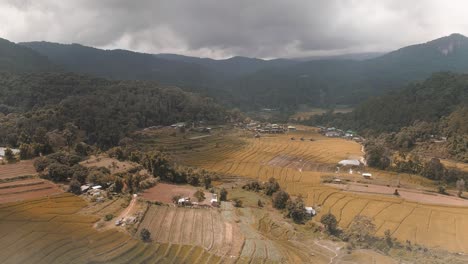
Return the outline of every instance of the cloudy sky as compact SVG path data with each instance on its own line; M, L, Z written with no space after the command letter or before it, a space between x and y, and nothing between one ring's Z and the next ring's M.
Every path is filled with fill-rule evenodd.
M120 48L151 53L174 53L205 57L222 58L238 55L264 58L291 57L375 51L387 51L411 44L424 42L456 32L468 35L468 2L461 0L320 0L133 0L0 0L0 37L16 42L42 40L64 43L77 43L102 48Z

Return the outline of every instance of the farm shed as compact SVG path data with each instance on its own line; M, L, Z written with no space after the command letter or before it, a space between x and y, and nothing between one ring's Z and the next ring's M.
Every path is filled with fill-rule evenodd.
M0 147L0 157L4 157L5 155L5 150L8 148L4 147ZM17 149L10 148L15 155L19 153L20 151L21 150Z
M344 166L358 166L360 165L360 161L356 160L342 160L337 164Z
M217 207L219 205L217 197L217 194L212 194L212 197L210 201L211 205Z
M306 213L312 216L316 215L316 211L311 207L305 207Z

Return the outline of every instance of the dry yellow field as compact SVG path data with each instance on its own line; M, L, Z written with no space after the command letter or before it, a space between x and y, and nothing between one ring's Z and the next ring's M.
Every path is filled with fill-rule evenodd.
M463 252L468 253L468 231L468 208L433 205L406 201L402 199L382 195L356 194L320 185L320 177L333 173L336 163L343 159L354 158L362 155L360 145L351 141L323 137L311 131L304 131L286 135L265 136L258 139L250 138L243 138L244 143L242 148L206 148L195 155L186 155L184 161L189 164L224 174L248 177L264 181L271 177L276 178L287 191L294 195L303 195L308 205L321 206L319 217L326 212L332 212L337 218L341 227L347 227L355 216L361 214L372 217L378 229L376 234L381 235L388 229L393 236L403 242L407 240L429 247L445 249L454 252ZM414 175L400 175L401 181L408 184L431 184L426 180ZM383 179L392 180L396 175L391 173L373 170L371 171ZM304 142L298 139L304 136Z
M2 263L126 263L208 263L231 262L231 259L224 259L208 252L197 246L187 246L163 243L144 243L124 233L113 230L99 232L92 227L99 218L88 215L82 215L78 213L87 203L80 198L67 193L44 198L0 205L0 258Z

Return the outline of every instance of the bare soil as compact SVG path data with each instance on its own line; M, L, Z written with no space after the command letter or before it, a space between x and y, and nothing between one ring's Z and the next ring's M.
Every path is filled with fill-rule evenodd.
M165 203L172 203L172 197L176 195L180 195L184 197L191 197L192 201L199 202L193 195L199 188L188 185L179 185L163 183L160 183L155 186L151 188L144 191L141 195L142 198L152 201L157 201ZM206 200L198 203L209 205L212 194L204 190Z
M80 164L86 167L104 167L108 168L111 172L112 174L117 173L124 172L128 170L137 166L139 166L135 163L126 161L120 161L116 159L108 157L100 156L98 157L91 157L90 159L80 162Z
M0 184L0 203L6 203L26 200L30 199L34 199L46 196L49 196L59 194L63 192L59 187L51 182L44 180L23 180ZM44 183L39 183L42 181Z
M27 160L11 164L0 165L0 179L5 179L28 175L36 175L37 173L33 165L34 160Z
M349 192L364 193L374 194L389 195L393 196L395 189L398 189L399 197L400 197L406 200L420 203L433 204L455 206L468 206L468 200L452 196L444 195L436 193L428 192L423 190L409 189L390 187L378 185L353 183L351 184L325 184L327 185L339 188Z

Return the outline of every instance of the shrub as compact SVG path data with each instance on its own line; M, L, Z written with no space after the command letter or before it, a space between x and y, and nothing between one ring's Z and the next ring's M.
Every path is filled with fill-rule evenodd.
M263 207L264 205L261 199L258 199L257 205L259 206L257 207Z
M34 162L34 166L37 172L41 172L45 170L50 163L50 160L48 158L44 157L38 157Z
M272 197L273 207L279 209L284 209L286 206L286 204L290 197L288 193L282 190L275 192Z
M242 207L243 205L243 204L242 200L241 200L237 198L233 199L233 205L236 207Z
M439 185L437 191L438 189L438 193L445 195L447 194L446 189L447 188L443 185Z
M124 186L123 181L120 177L116 177L114 181L114 191L118 193L121 193Z
M222 188L220 191L220 201L226 201L227 199L228 192L227 191L225 188Z
M49 164L48 179L49 179L55 182L61 182L65 181L70 177L71 177L73 172L69 166L61 164L55 162L50 165Z
M464 179L458 179L456 183L456 187L458 191L458 193L457 193L459 197L462 197L463 192L465 189L465 183Z
M322 216L320 221L325 227L330 234L335 234L337 230L337 222L336 218L333 214L329 213L326 214Z
M72 180L71 180L69 184L69 188L68 191L72 193L77 195L81 194L81 185L79 181L75 179L74 179Z
M276 180L275 178L271 177L267 183L265 183L265 194L270 196L274 193L277 192L280 188L279 184Z
M148 178L140 182L139 185L140 189L147 189L152 187L156 185L157 184L157 180L155 178L151 177Z
M177 204L179 199L183 197L180 195L173 195L172 198L172 202L176 204Z
M372 221L372 219L366 216L358 215L352 221L347 231L349 238L358 242L369 242L368 240L375 231L376 229L375 225Z
M150 242L151 240L151 234L149 230L145 228L143 228L140 232L140 237L143 242Z
M83 156L87 156L89 152L91 149L89 145L83 142L79 142L81 143L76 144L75 149L75 151L78 155Z
M209 175L205 175L203 179L203 184L204 182L205 189L209 189L211 186L212 179L211 178Z
M288 217L292 218L295 223L302 223L304 220L306 216L306 212L302 198L302 197L298 196L294 201L290 200L288 200L286 206L288 213Z
M196 191L194 195L195 199L196 197L198 201L201 202L205 200L205 195L203 190L200 189Z
M261 186L259 182L257 181L254 181L250 182L244 185L242 188L246 190L249 190L257 192L258 191L261 189Z
M15 156L13 152L10 148L6 148L4 151L4 155L6 160L7 160L8 163L12 163L17 161L16 160Z
M108 214L106 215L105 215L104 219L105 221L109 221L113 219L114 217L114 215L112 214Z

